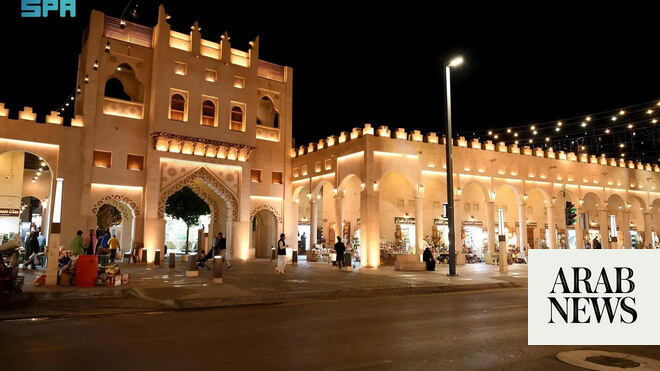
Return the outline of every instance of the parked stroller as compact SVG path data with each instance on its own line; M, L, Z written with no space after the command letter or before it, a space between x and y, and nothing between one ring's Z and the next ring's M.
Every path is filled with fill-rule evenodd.
M209 260L213 259L214 254L214 250L209 248L209 252L201 257L197 259L197 266L198 268L202 268L211 269L207 264Z

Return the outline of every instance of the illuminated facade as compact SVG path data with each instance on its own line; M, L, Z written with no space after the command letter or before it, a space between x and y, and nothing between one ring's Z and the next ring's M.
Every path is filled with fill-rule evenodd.
M0 141L2 153L21 151L35 154L48 163L52 178L48 200L55 200L46 214L54 223L43 223L49 246L68 246L76 231L96 229L96 213L103 204L115 206L122 214L122 247L144 244L151 262L163 248L165 231L164 207L167 197L186 185L207 202L211 210L210 234L225 233L228 238L228 250L234 258L246 259L267 254L250 245L252 231L250 220L257 217L272 228L281 231L286 220L282 204L288 201L290 172L292 69L258 60L259 39L250 42L248 51L233 49L226 33L217 41L203 40L197 22L187 34L172 31L168 22L169 17L161 5L157 25L151 28L109 17L98 11L92 11L89 26L85 32L79 62L76 93L67 105L76 105L71 127L62 125L62 119L55 111L46 117L45 123L36 123L36 116L28 106L20 113L17 120L9 118L4 105L0 105ZM19 207L13 198L5 200L3 207ZM11 191L18 196L26 190L17 185Z
M362 265L377 267L390 243L406 242L405 252L417 252L427 234L440 243L447 242L443 203L447 200L443 137L367 125L292 150L292 69L258 59L259 39L252 41L247 52L232 48L227 33L216 42L202 39L197 22L187 34L172 31L161 5L156 27L150 28L92 12L79 60L76 92L68 104L75 106L71 127L65 127L58 112L51 112L42 123L36 123L36 114L27 106L14 120L0 103L0 170L5 170L0 208L19 209L21 195L38 192L29 188L41 179L46 191L36 197L44 201L43 224L49 246L67 246L77 230L96 229L96 214L105 203L116 207L122 214L122 247L143 244L152 262L165 244L164 204L170 195L187 186L204 199L211 209L210 234L227 233L229 254L242 260L268 256L280 232L285 232L292 247L302 226L307 226L307 241L323 240L329 246L339 234L359 248ZM557 248L563 246L582 248L597 235L607 249L655 244L660 226L660 170L659 166L578 154L459 138L454 153L457 245L465 245L488 256L496 240L497 211L502 209L508 245ZM34 154L48 166L44 176L30 183L32 174L20 166L24 153ZM575 203L578 214L587 214L585 227L567 226L563 217L566 200ZM15 215L0 216L0 228L15 229ZM618 231L612 234L609 228L612 214Z
M456 244L484 253L486 262L491 263L489 247L495 246L497 240L498 210L502 210L507 243L509 247L524 245L534 248L583 248L597 236L605 248L659 246L657 233L660 229L660 170L659 166L582 154L555 152L551 149L523 147L474 139L469 141L462 137L454 141L454 179ZM402 240L409 245L406 250L413 253L422 244L421 240L427 235L439 243L447 242L447 228L443 205L446 201L445 140L432 133L424 135L418 131L407 132L403 129L375 128L367 124L362 128L357 128L292 150L293 192L295 219L303 220L310 225L311 239L334 237L340 228L343 236L359 243L363 265L374 266L381 264L382 252ZM567 227L564 215L567 201L575 205L578 223ZM612 214L617 228L616 241L610 237ZM579 218L584 213L586 225L580 225Z

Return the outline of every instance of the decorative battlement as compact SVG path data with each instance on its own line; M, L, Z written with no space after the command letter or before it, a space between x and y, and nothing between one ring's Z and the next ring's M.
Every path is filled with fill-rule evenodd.
M507 146L505 142L493 143L490 139L482 143L478 138L472 138L469 142L466 138L461 136L453 141L453 146L464 148L522 155L551 159L601 165L647 171L660 172L660 165L644 163L621 159L600 157L584 153L562 152L564 151L554 152L552 147L548 148L524 146L521 150L515 143ZM291 158L299 157L309 153L336 145L368 135L406 141L440 144L440 140L436 133L432 132L422 135L419 130L414 130L409 134L402 128L398 128L393 132L386 126L379 126L375 131L371 124L366 123L363 128L355 127L350 133L342 132L338 136L330 136L317 142L312 142L305 146L301 146L297 149L291 149ZM443 145L447 142L444 136L441 141Z
M44 124L63 125L63 117L59 116L58 111L51 111L50 114L45 116L45 121L41 121L37 120L37 113L33 111L32 107L25 106L22 111L18 111L18 120L35 122L34 123ZM83 127L83 119L81 115L77 115L71 119L71 126L76 127ZM10 113L8 108L5 108L5 103L0 103L0 118L9 118Z
M154 140L154 149L158 151L200 156L230 160L244 162L248 161L250 155L256 147L242 144L231 143L203 138L199 138L168 133L158 132L152 132L151 135Z

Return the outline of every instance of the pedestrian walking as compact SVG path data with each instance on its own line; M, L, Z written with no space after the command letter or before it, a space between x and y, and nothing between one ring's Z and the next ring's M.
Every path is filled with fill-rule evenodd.
M284 271L286 264L286 249L288 246L285 241L285 233L281 233L277 245L278 264L275 270L278 273L284 275Z
M85 242L82 236L83 232L79 230L78 229L77 234L74 238L71 243L71 251L73 256L76 257L80 255L85 253Z
M341 239L341 237L337 236L337 242L334 247L336 254L336 259L337 265L340 270L344 265L344 255L346 248L344 244Z
M226 239L223 234L224 233L219 232L217 238L214 238L214 247L213 245L215 255L217 256L221 256L221 259L222 263L226 263L228 266L227 270L231 270L233 267L227 259L226 256ZM216 239L217 241L217 246L215 243Z
M110 261L113 262L115 261L115 258L117 250L118 249L120 244L118 238L117 240L116 235L112 235L112 238L109 239L108 243L110 250Z

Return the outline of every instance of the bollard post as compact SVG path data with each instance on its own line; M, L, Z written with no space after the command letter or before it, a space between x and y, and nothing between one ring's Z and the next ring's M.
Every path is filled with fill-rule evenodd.
M155 251L154 262L154 266L156 267L160 267L160 253L162 253L158 250Z
M214 268L213 283L217 283L220 284L223 282L222 273L222 257L220 256L215 256L214 259Z
M348 271L352 271L352 258L351 253L345 253L344 256L344 266L347 272Z
M197 269L197 264L196 260L193 256L189 256L188 259L189 264L189 268L186 272L186 276L189 277L196 277L200 274L199 273Z
M147 262L147 251L148 250L144 249L142 251L140 263L146 264Z
M276 251L274 247L272 245L271 247L271 262L276 259Z
M298 262L298 251L294 250L292 252L292 266L297 266Z
M169 258L169 268L171 271L175 270L175 264L176 254L174 253L170 253Z

